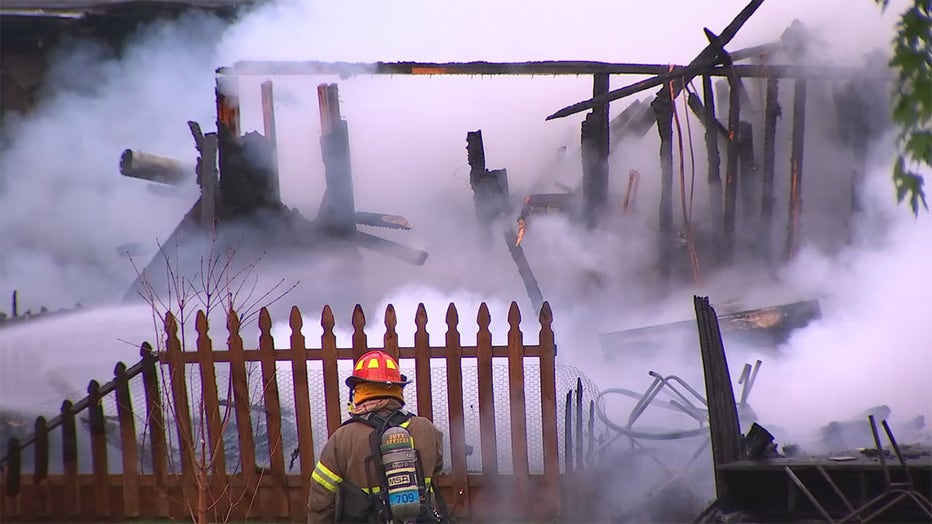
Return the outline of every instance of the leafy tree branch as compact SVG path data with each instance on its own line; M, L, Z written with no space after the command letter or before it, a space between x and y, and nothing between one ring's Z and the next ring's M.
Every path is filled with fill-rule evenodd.
M897 24L897 32L893 42L893 54L889 64L898 72L896 86L893 96L893 107L892 120L901 128L897 138L897 156L894 163L893 176L898 201L901 202L908 197L912 212L918 215L919 205L928 210L924 188L924 180L920 172L923 166L932 167L932 0L914 0L913 4L902 13ZM884 11L888 6L890 0L874 0Z

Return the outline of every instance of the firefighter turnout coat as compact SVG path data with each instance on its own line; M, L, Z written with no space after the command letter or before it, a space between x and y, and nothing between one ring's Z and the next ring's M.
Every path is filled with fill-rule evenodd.
M362 421L342 425L333 434L325 445L311 476L308 504L308 524L319 523L332 523L335 519L336 491L340 483L348 482L369 493L379 489L378 474L370 462L370 473L366 473L366 460L373 452L370 442L370 435L374 429ZM420 455L422 470L425 476L425 483L429 486L432 478L442 470L443 460L442 434L429 419L413 416L402 425L408 430ZM380 416L386 417L403 407L399 401L391 400L384 409L377 412Z

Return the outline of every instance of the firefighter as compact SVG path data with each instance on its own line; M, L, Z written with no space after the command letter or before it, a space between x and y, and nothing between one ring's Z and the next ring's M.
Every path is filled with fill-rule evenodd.
M329 437L311 476L308 504L308 523L331 522L402 522L400 518L392 513L389 494L396 494L398 485L403 481L418 482L407 493L415 492L415 510L421 509L416 519L411 519L409 511L404 520L422 522L443 522L442 501L431 488L431 480L442 468L442 433L429 419L413 415L403 410L404 402L403 387L410 382L401 374L396 361L384 351L369 351L356 361L353 373L345 382L350 389L350 418ZM416 479L413 468L407 467L398 470L413 473L393 477L390 490L386 477L393 473L385 470L397 464L391 462L383 463L379 444L386 430L410 436L412 457L417 457ZM395 513L402 514L405 510L396 508Z

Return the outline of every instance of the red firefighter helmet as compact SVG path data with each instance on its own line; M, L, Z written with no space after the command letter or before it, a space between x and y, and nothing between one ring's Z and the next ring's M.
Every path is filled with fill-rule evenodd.
M367 352L356 361L352 375L346 379L346 383L351 389L357 384L363 382L368 382L401 385L402 387L410 382L406 376L401 374L397 362L389 355L382 351L375 350Z

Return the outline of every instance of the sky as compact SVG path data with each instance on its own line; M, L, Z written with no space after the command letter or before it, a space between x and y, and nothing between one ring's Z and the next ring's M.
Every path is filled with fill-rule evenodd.
M119 58L88 42L73 42L58 50L39 104L29 116L8 118L0 163L0 293L4 306L17 289L20 311L86 306L85 312L0 329L0 405L57 405L64 393L79 395L90 376L109 377L116 359L134 363L140 341L152 337L151 308L120 302L140 266L149 260L198 197L195 186L166 192L118 174L119 154L128 147L193 162L196 154L185 122L197 120L207 132L214 126L214 69L243 60L394 61L509 61L566 59L686 64L707 44L701 28L719 32L745 4L740 1L646 3L626 2L467 2L281 2L257 9L229 28L209 16L192 16L143 28ZM735 348L732 378L748 358L765 360L752 398L757 413L793 439L805 438L828 420L851 418L870 406L887 403L898 421L932 413L932 307L922 298L932 293L927 261L932 257L932 222L927 211L914 217L895 201L890 175L892 135L879 136L868 154L866 213L849 221L847 178L852 153L840 146L830 82L814 83L811 88L807 128L802 246L794 261L765 270L754 264L707 271L700 285L685 282L663 291L654 282L658 143L654 131L612 156L611 202L619 202L629 168L643 174L634 214L622 218L616 209L605 227L587 232L557 216L532 222L524 246L554 312L560 363L581 369L601 387L646 388L650 369L699 378L695 347L673 348L647 359L641 355L606 358L596 336L600 333L692 318L692 295L709 296L719 313L819 298L823 318L797 333L775 354ZM434 341L441 339L446 304L459 303L461 323L472 322L478 302L488 302L502 341L508 304L516 300L522 308L526 339L536 340L537 325L510 257L500 241L484 248L476 236L465 154L465 131L483 129L488 167L508 169L512 195L557 191L556 184L579 185L579 168L576 160L555 161L560 146L577 156L581 114L545 123L553 111L591 96L589 77L334 77L274 78L283 203L313 219L323 190L315 87L322 82L339 82L343 115L349 124L357 209L405 215L416 227L410 232L370 231L431 253L426 265L418 268L363 250L357 272L341 261L317 255L264 258L259 265L261 282L301 282L276 309L276 331L283 334L286 308L297 304L306 316L307 339L315 340L320 308L330 303L345 334L353 304L364 303L373 329L388 302L398 310L402 343L411 337L416 304L427 304ZM896 15L907 3L893 1L884 15L870 0L767 0L728 46L731 50L772 42L797 18L814 35L813 64L859 66L873 49L888 50ZM261 130L257 77L240 80L243 130ZM701 125L691 122L697 157L696 227L707 227ZM785 86L778 159L787 159L791 86ZM786 176L778 181L778 214L785 221ZM613 89L641 78L613 77ZM784 222L778 220L774 236L782 238ZM628 104L612 104L613 117ZM132 261L120 254L132 247Z

